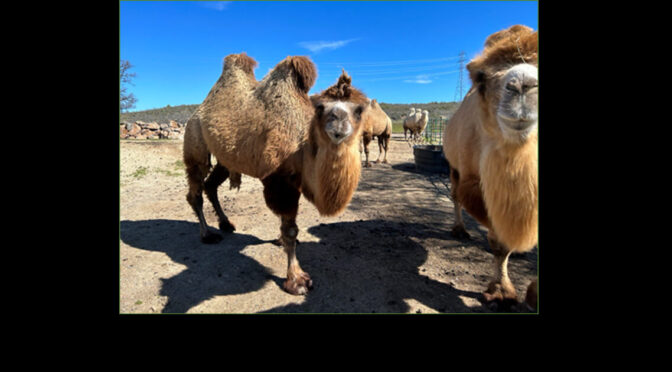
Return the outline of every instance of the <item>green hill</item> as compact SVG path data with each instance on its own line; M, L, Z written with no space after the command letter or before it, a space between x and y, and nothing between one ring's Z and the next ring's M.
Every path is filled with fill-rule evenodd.
M167 106L162 108L140 111L124 113L120 115L121 121L132 122L140 120L146 122L168 123L171 119L181 123L185 123L197 108L199 104L189 104L191 105ZM459 106L459 102L439 102L421 103L399 104L390 104L381 102L380 105L393 122L401 121L405 115L409 113L411 107L429 111L430 120L439 116L450 117Z

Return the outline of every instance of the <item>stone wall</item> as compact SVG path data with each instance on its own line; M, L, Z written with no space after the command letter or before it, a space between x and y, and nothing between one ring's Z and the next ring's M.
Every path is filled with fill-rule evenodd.
M162 123L160 124L155 122L147 123L140 121L136 121L132 123L128 122L124 122L120 123L120 138L125 139L176 139L183 140L184 136L185 123L180 123L172 120L168 123Z

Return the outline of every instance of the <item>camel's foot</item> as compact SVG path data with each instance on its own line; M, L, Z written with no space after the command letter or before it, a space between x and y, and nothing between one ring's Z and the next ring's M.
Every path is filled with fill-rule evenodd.
M383 159L385 160L382 160L383 165L384 164L388 164L388 163L387 159Z
M283 289L289 293L295 295L303 295L307 294L308 290L312 289L313 284L309 274L304 272L300 272L290 277L285 281L283 285Z
M452 228L451 233L451 235L456 238L459 239L470 239L470 235L466 230L464 226L460 225L456 225Z
M223 238L223 236L217 233L212 232L210 231L206 231L205 234L201 235L201 242L205 244L215 244L220 242Z
M531 311L535 311L537 308L537 282L535 279L528 287L525 300L525 303L527 310Z
M223 221L220 221L219 226L220 231L224 233L231 233L236 230L235 226L227 219Z
M372 167L371 163L370 162L366 162L364 166L364 167L368 168Z
M488 307L492 310L497 311L509 311L511 310L518 311L518 302L517 293L514 287L510 283L506 284L496 281L492 281L489 285L487 290L483 294Z

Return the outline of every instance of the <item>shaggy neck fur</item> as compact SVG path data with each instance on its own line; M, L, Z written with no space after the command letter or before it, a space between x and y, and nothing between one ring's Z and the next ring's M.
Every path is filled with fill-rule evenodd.
M532 248L537 242L538 208L538 188L537 131L531 133L526 142L519 144L511 144L489 136L485 137L479 165L481 180L481 187L489 218L500 242L506 245L513 251L523 252Z
M321 215L331 216L339 214L345 209L358 185L361 169L358 147L359 132L352 133L349 139L337 146L321 139L317 128L313 126L307 147L304 152L303 161L303 184L302 189L305 197L315 205Z

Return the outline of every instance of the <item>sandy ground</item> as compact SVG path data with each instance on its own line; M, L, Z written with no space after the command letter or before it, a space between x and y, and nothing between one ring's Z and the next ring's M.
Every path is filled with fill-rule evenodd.
M186 201L187 184L181 159L182 142L173 140L147 141L122 139L120 146L120 313L488 313L494 310L481 302L493 269L485 230L464 212L470 240L456 240L449 234L454 218L448 176L416 171L411 146L398 136L390 142L389 164L373 164L373 168L363 168L358 188L345 212L337 217L321 217L312 204L301 198L297 223L300 228L297 255L303 269L311 275L315 287L305 296L293 296L283 291L281 285L285 278L287 261L284 251L271 243L279 234L280 221L264 204L261 181L243 175L240 191L229 190L227 181L219 188L219 198L225 212L238 229L218 244L208 245L200 243L197 219ZM522 302L528 284L537 276L537 248L529 253L511 256L509 263L509 273ZM211 229L216 230L217 219L213 209L205 197L204 210ZM377 143L371 143L370 152L373 161L378 155Z

